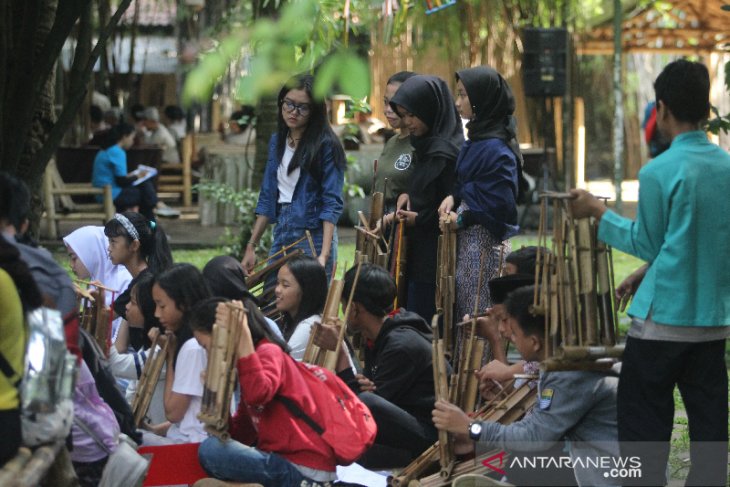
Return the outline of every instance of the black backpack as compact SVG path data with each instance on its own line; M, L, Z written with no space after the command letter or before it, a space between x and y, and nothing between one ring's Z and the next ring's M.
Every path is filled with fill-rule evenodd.
M133 439L137 444L141 444L142 436L136 429L132 410L124 395L117 386L117 382L110 369L108 362L99 346L91 335L80 327L79 332L79 343L83 358L96 382L96 387L100 396L112 409L119 424L121 432Z

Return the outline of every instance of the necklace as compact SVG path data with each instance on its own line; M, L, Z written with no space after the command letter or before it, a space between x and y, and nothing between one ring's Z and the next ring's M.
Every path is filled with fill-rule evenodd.
M296 148L298 141L302 139L298 138L296 138L296 139L292 137L290 132L288 132L287 135L287 142L290 148Z

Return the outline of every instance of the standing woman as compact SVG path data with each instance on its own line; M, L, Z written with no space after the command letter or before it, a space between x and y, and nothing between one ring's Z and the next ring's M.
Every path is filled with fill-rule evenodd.
M409 132L404 126L401 119L389 103L403 82L417 74L409 71L401 71L391 76L387 81L384 98L384 114L391 127L396 130L396 134L386 142L379 158L379 166L374 191L388 191L385 195L385 211L394 211L398 197L402 194L407 194L409 181L413 172L412 155L413 149L410 142ZM384 187L384 178L388 178L387 188Z
M491 305L487 281L499 276L500 254L506 256L511 251L508 239L518 233L517 206L522 157L515 136L514 108L515 102L510 87L498 72L486 66L463 69L456 73L457 83L456 107L463 118L467 119L468 139L460 151L456 167L457 178L453 193L442 201L439 211L442 216L451 213L457 229L456 296L456 316L460 317L473 312L479 280L481 256L484 255L485 266L479 300L482 309Z
M336 224L343 210L342 190L344 182L345 156L342 146L330 127L324 101L313 99L314 78L310 75L300 75L289 82L279 92L278 100L279 110L277 131L270 140L268 159L256 210L257 218L242 261L243 268L249 273L255 263L255 249L268 223L276 223L270 255L304 236L307 229L311 232L318 255L314 255L330 276L337 257L337 243ZM305 240L296 246L311 254L309 244Z
M451 193L455 177L454 168L457 155L464 140L461 121L446 83L438 77L418 75L405 80L389 103L403 120L403 124L410 134L410 140L414 150L414 170L409 184L406 208L384 216L384 222L389 225L396 216L407 222L407 242L408 310L416 312L429 322L435 311L436 267L439 231L438 216L439 203Z

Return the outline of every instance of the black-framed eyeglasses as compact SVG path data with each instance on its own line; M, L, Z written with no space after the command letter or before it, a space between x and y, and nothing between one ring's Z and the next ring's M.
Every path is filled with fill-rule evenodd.
M282 107L287 113L291 113L295 111L301 116L305 117L309 115L311 111L311 106L308 104L297 104L292 101L288 99L284 99L282 103Z

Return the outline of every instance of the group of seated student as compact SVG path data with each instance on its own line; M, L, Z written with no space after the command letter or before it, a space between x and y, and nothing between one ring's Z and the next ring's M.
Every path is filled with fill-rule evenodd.
M263 316L245 283L246 272L236 258L219 256L207 263L202 272L193 265L173 262L165 234L158 224L135 212L117 214L102 228L81 228L64 239L75 274L119 291L109 301L120 321L108 358L116 378L127 380L126 398L131 401L154 337L159 348L168 342L164 369L156 385L141 435L143 445L200 443L200 463L211 476L227 481L254 482L264 485L326 485L336 480L336 460L329 446L276 398L277 393L296 398L303 409L317 416L293 361L302 359L310 333L318 346L335 350L341 323L320 323L328 286L324 268L311 256L292 257L278 272L274 303L283 316L281 327ZM509 425L471 423L467 414L448 402L435 400L430 326L420 315L392 307L396 291L394 280L385 269L371 264L362 264L356 285L354 268L344 273L344 298L355 288L349 313L343 319L350 332L359 332L366 341L363 367L355 366L349 346L341 346L335 371L369 409L378 427L374 445L357 461L368 469L404 467L437 440L439 429L455 434L459 454L474 448L472 440L485 447L504 448L513 456L547 450L551 456L617 454L615 405L616 377L607 372L544 372L536 381L538 404L523 420ZM507 257L511 274L488 282L494 303L486 317L479 317L479 331L491 343L495 359L477 372L484 397L491 397L496 382L504 384L516 374L535 373L535 364L542 358L544 327L542 318L529 313L533 292L536 248L520 250ZM209 436L197 416L200 411L210 335L220 303L230 300L242 301L247 311L237 349L240 397L231 430L233 440L225 442ZM75 397L76 414L104 433L102 437L112 451L120 428L111 409L96 391L93 377L82 362ZM72 463L83 485L96 485L108 456L78 427L73 431ZM561 483L593 484L600 481L590 469L578 469L548 473ZM511 365L507 363L502 336L513 342L523 360ZM41 283L54 273L54 266L28 266ZM529 474L513 468L508 475L508 482L530 483ZM52 285L53 296L63 296L58 287L72 288L66 274ZM3 177L10 194L18 194L16 179ZM6 209L0 220L7 227L16 216ZM55 302L40 284L41 294L50 302Z

